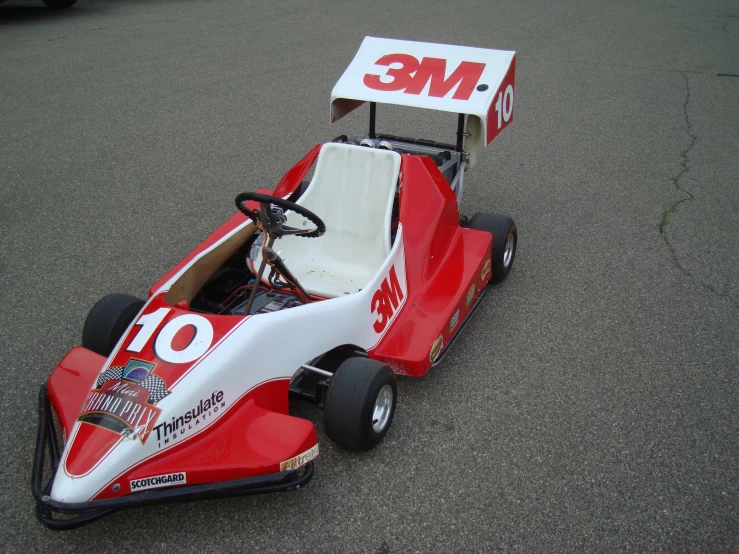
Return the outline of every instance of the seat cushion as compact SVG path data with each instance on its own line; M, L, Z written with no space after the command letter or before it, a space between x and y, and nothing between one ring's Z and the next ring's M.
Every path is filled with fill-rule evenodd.
M344 144L329 143L322 146L313 178L307 190L297 202L319 216L326 225L326 233L318 238L285 237L277 241L274 247L308 293L325 297L335 297L360 291L377 272L390 251L390 228L393 202L395 197L401 158L394 152ZM287 213L287 225L302 226L306 219L293 213Z

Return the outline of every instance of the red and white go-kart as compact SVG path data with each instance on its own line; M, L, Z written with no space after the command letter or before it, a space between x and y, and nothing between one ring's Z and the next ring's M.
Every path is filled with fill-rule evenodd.
M516 252L517 231L511 217L481 212L468 219L459 213L465 171L474 165L477 147L490 143L513 118L515 52L367 37L332 92L331 122L369 101L369 134L318 145L286 173L275 189L240 194L235 201L239 211L151 288L146 302L124 294L107 295L92 308L83 328L82 347L74 347L57 366L40 392L40 420L32 478L38 518L49 527L67 530L124 507L182 500L296 489L310 481L318 448L315 426L310 421L289 415L287 398L294 397L322 407L326 436L352 451L372 448L385 436L392 421L397 399L396 374L420 376L441 360L483 298L487 283L502 281L510 271ZM375 133L375 115L378 102L458 113L457 144L446 144Z

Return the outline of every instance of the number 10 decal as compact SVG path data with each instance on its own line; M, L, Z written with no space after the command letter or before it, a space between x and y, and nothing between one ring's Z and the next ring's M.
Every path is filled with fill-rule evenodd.
M513 106L513 84L508 84L504 92L499 92L495 105L495 111L497 114L497 125L499 130L502 126L504 121L506 123L509 121L512 114Z
M515 80L516 58L514 53L507 71L490 102L487 113L486 132L486 144L488 144L514 119L514 102Z
M195 314L185 314L176 317L163 326L157 335L153 345L154 352L158 358L169 363L189 363L199 358L208 351L213 341L214 333L212 325L205 317ZM154 335L157 329L171 310L167 308L160 308L152 313L141 316L134 325L142 327L125 351L139 353ZM188 325L193 337L183 349L177 350L173 349L173 342L176 335Z

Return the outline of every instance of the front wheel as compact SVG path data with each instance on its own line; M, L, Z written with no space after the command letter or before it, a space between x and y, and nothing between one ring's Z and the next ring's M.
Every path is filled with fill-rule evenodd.
M386 365L368 358L356 357L345 360L332 377L324 404L324 426L327 436L340 446L349 450L359 451L371 449L379 443L388 431L394 415L397 397L397 386L394 372Z
M145 304L144 300L125 294L116 293L105 296L93 306L86 319L83 330L82 339L82 346L105 357L109 356L115 346L125 331Z
M492 283L500 283L506 278L512 267L515 257L517 245L517 228L512 218L497 213L477 213L469 220L469 228L488 232L493 236L492 253Z

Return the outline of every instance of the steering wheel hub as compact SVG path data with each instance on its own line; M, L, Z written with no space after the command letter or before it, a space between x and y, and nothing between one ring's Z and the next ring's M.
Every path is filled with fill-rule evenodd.
M295 236L309 238L321 237L327 231L324 222L315 214L303 206L279 197L258 193L247 192L238 195L235 201L237 208L270 236L274 238L281 238L285 236ZM314 226L302 229L287 225L287 219L286 212L291 211L307 219ZM252 209L246 204L250 201L259 202L259 209Z

